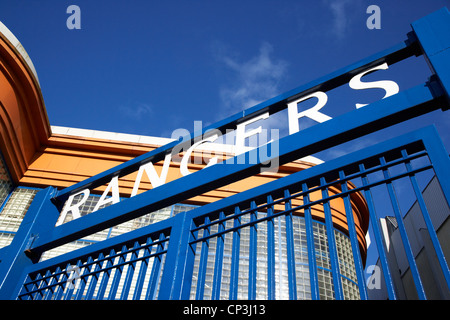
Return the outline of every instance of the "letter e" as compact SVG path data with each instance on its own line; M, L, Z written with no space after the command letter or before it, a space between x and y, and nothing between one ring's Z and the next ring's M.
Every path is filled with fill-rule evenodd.
M309 95L288 103L288 110L289 130L289 134L295 133L299 131L299 125L298 120L303 117L307 117L317 122L322 123L331 119L333 119L327 115L318 111L325 106L328 100L328 96L323 92L318 91ZM317 98L318 100L315 106L304 111L298 112L297 104L311 98Z

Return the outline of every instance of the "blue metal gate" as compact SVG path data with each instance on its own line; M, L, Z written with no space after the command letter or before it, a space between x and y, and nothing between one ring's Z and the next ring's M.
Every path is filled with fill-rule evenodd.
M69 197L87 188L93 189L106 184L114 177L121 177L136 171L142 164L163 160L166 154L201 137L207 136L211 129L223 130L236 128L238 124L267 112L272 114L286 108L287 103L318 90L327 91L346 83L356 74L382 63L392 64L411 56L423 54L432 68L433 76L423 84L265 145L272 151L277 145L279 154L272 154L281 165L438 109L447 110L450 102L450 17L447 9L443 9L412 24L413 29L405 42L332 74L267 101L183 139L162 147L61 191L50 187L38 193L26 215L11 245L1 250L0 276L0 298L7 299L231 299L283 298L282 291L290 299L328 297L319 285L319 280L328 275L332 282L331 299L351 298L348 287L356 287L360 299L369 299L366 283L364 248L360 247L351 198L362 194L368 209L371 228L377 249L386 291L390 299L400 298L394 272L389 266L387 249L378 218L384 217L375 198L380 186L386 191L382 203L388 205L396 220L418 298L427 299L424 286L405 225L395 186L397 182L406 180L419 207L439 265L440 275L445 282L447 298L450 285L450 272L418 180L423 173L436 176L445 199L443 206L450 204L450 159L434 127L427 127L325 163L321 164L213 203L179 214L174 217L48 260L39 261L44 252L129 220L258 173L266 161L257 149L241 155L247 161L231 161L217 164L59 226L55 225L64 204ZM337 199L344 202L349 242L352 254L352 261L343 261L338 243L342 233L333 221L330 203ZM322 251L315 238L320 228L326 235L326 250ZM322 208L323 218L319 219L310 213L316 205ZM321 251L326 252L325 263L319 266ZM260 281L258 273L263 267L267 277ZM299 223L305 231L303 239L299 238ZM281 268L286 279L281 279Z

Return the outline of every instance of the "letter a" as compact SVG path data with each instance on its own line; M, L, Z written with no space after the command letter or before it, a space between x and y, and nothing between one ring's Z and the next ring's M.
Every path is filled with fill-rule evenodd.
M120 198L118 182L118 176L114 176L105 190L94 208L93 212L98 211L101 206L109 204L109 203L114 204L120 202ZM108 198L106 198L108 194L111 190L112 196Z
M366 13L369 14L373 14L367 18L366 24L367 28L371 30L374 29L381 29L381 11L379 6L375 5L371 5L367 8Z
M66 24L66 25L69 30L76 29L81 29L81 11L79 6L75 5L71 5L67 8L66 13L71 14L67 19Z
M371 290L372 289L380 289L381 287L381 270L379 266L375 265L371 265L367 267L367 273L372 273L368 279L366 281L367 288Z

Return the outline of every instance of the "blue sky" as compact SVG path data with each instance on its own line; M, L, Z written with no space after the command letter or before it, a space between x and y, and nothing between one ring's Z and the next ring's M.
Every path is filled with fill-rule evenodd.
M168 137L177 128L193 129L194 121L210 124L234 113L306 83L405 40L411 22L444 6L450 7L449 0L411 1L366 1L362 0L278 1L269 0L249 1L103 1L20 0L0 2L0 20L14 33L24 46L36 67L51 125ZM421 58L413 74L408 67L386 71L377 78L397 81L401 90L424 81L428 70ZM362 97L352 93L333 99L321 110L332 116L353 110L356 100ZM77 4L81 10L81 30L69 30L66 26L67 6ZM381 29L369 30L366 26L367 6L377 4L381 10ZM439 120L438 128L446 140L450 138L445 131L450 116L440 113L435 117L426 117ZM280 120L273 122L282 130L287 128L287 118L280 115ZM379 139L368 137L367 145ZM375 100L383 97L380 90Z
M450 7L450 0L385 0L320 0L314 1L270 0L124 1L4 0L0 2L0 19L16 36L28 52L37 71L51 125L146 135L170 137L174 129L183 128L193 131L195 120L208 125L258 103L311 81L406 40L406 34L411 30L410 23L445 6ZM435 124L448 150L450 150L450 112L437 111L423 117L320 154L324 161L431 123ZM431 73L420 56L392 66L388 70L370 75L375 80L394 80L402 90L424 82ZM353 110L355 103L368 103L383 98L383 92L354 92L346 86L329 94L329 101L322 111L332 117ZM70 30L66 27L67 7L74 4L81 8L81 30ZM370 30L366 27L367 7L374 4L381 8L381 29ZM287 116L282 114L270 124L285 133L287 128Z

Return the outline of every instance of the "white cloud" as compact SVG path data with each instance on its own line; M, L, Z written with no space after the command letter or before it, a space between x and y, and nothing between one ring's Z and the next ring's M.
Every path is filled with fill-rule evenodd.
M253 106L279 94L279 83L286 74L287 68L287 63L280 59L276 59L271 56L273 48L269 43L265 42L260 46L258 54L246 61L241 62L228 56L223 53L218 57L233 73L233 80L223 86L220 90L220 96L222 103L222 111L220 116L226 115L230 115Z
M135 101L136 102L130 102L127 104L123 104L119 106L119 112L125 117L134 121L144 120L144 119L149 117L153 111L152 112L152 108L149 104Z
M323 0L323 4L328 7L332 14L332 21L330 30L338 39L342 39L349 31L350 25L353 17L357 14L365 15L365 11L362 11L361 1L349 0Z

